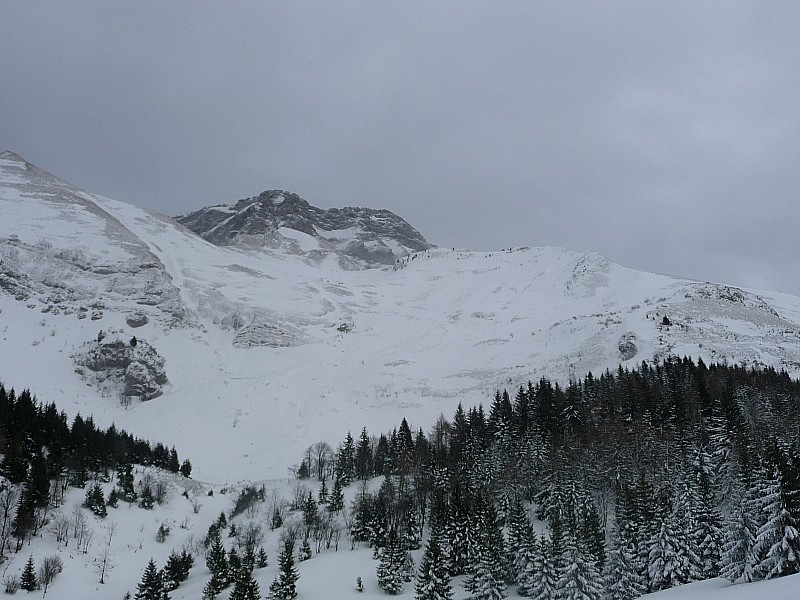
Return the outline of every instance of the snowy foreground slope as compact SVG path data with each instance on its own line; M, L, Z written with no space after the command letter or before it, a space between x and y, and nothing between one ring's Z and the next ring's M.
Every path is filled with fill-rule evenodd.
M793 575L777 579L747 584L733 584L723 579L715 579L698 582L647 595L640 597L646 600L792 600L800 596L800 575Z
M169 218L82 191L29 164L13 153L2 153L0 165L0 377L7 387L29 387L42 400L53 401L70 414L92 414L99 425L115 424L153 440L173 444L194 463L196 479L216 483L284 477L308 445L323 439L335 446L349 429L356 436L364 425L374 434L393 428L405 415L413 427L428 429L441 412L450 417L459 401L469 405L485 402L499 386L512 388L544 376L559 381L677 354L717 361L772 366L800 375L800 299L632 271L596 255L555 248L525 248L486 253L433 248L405 257L394 268L343 270L333 254L321 262L307 257L319 239L293 229L280 228L275 247L246 250L212 245ZM75 355L94 343L100 331L126 342L134 335L162 355L168 380L160 397L124 408L115 387L76 375ZM129 324L144 315L148 323L135 327Z

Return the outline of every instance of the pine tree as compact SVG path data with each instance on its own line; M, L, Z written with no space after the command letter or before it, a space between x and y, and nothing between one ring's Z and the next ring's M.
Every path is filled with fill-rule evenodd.
M180 557L174 549L173 549L168 557L163 570L163 580L164 586L167 591L173 591L178 588L181 582L181 578Z
M471 592L470 600L501 600L507 597L505 582L501 579L499 580L495 577L492 566L484 555L475 568L475 571L464 584L465 589Z
M386 546L380 550L379 561L376 571L379 586L387 593L391 595L398 594L403 591L407 565L406 553L401 546L395 530L392 530L388 537Z
M755 569L759 576L768 579L773 577L797 573L800 569L800 536L795 519L787 508L787 498L783 488L783 478L777 467L772 477L764 486L762 500L763 512L769 518L757 531L755 544L753 548L755 556L759 559Z
M302 562L308 560L312 557L312 553L308 536L304 538L298 551L298 561Z
M268 564L268 557L266 552L262 546L257 553L256 566L258 568L265 568Z
M31 554L28 559L22 573L20 583L20 588L30 592L35 590L39 587L33 555Z
M697 498L698 504L695 515L693 532L691 536L700 562L700 579L708 579L717 577L720 571L722 527L720 514L715 505L710 483L707 476L701 474Z
M528 566L526 570L522 575L522 583L520 590L523 594L535 600L553 600L557 598L559 573L558 562L554 555L551 543L543 536L540 540L534 560Z
M227 580L229 584L235 581L238 574L242 569L243 565L241 558L239 556L235 546L231 548L228 554L228 573Z
M688 582L688 567L685 558L681 553L678 535L674 529L672 520L668 518L663 518L659 530L650 545L648 567L651 589L657 591L667 589Z
M720 575L733 583L741 577L746 582L754 581L755 575L754 571L755 563L753 549L755 545L756 534L759 528L745 501L743 501L736 512L729 518L726 525L725 536L722 548Z
M477 543L473 529L470 525L469 515L461 489L457 484L451 491L445 530L450 551L451 574L455 576L465 573L472 557L473 550Z
M138 585L138 590L135 596L135 600L169 600L169 596L163 582L162 574L156 567L154 560L150 559L142 577L141 581Z
M153 509L155 501L153 496L150 486L145 486L141 497L139 502L139 506L144 509L149 510Z
M517 499L511 506L508 519L508 530L505 560L506 564L506 571L513 581L519 582L528 561L534 559L531 550L535 545L536 541L535 533L521 501Z
M180 584L188 578L189 571L193 563L193 557L184 549L180 555L174 550L172 550L163 569L163 576L164 586L167 591L172 591L178 588Z
M366 429L363 427L356 450L354 461L354 467L356 476L360 479L366 481L372 474L373 457L371 441Z
M122 499L131 503L136 501L137 495L134 485L133 464L129 462L125 462L118 470L118 484Z
M601 577L594 556L585 549L580 546L574 534L569 533L566 537L564 560L565 567L559 578L557 585L559 600L599 600L601 593Z
M206 554L206 565L211 573L211 580L208 582L203 591L204 597L208 600L215 598L223 589L229 585L229 567L227 555L220 535L218 529L214 529L213 535L211 544Z
M603 573L603 600L632 600L647 593L645 580L637 569L636 560L636 548L626 543L615 530L612 536Z
M215 600L219 595L224 587L222 588L219 587L219 582L214 579L212 574L212 579L207 582L202 591L202 600Z
M471 572L464 582L464 588L473 594L471 597L477 599L490 599L506 597L504 549L504 542L501 528L491 498L485 498L480 501L475 521L478 530Z
M328 503L328 510L331 512L338 513L344 508L344 496L341 478L337 477L334 482L330 495Z
M270 586L268 598L271 600L292 600L297 596L296 585L299 575L294 565L294 546L291 540L285 539L278 559L279 573Z
M415 587L415 600L450 600L452 596L452 588L450 584L449 567L447 559L438 542L436 532L432 532L424 553L420 566Z
M167 465L167 470L173 473L178 473L180 469L180 464L177 451L173 445L170 451L169 457Z
M347 486L356 477L356 447L352 435L348 432L338 454L336 466L336 479L341 481L343 486Z
M252 571L246 568L241 568L236 575L234 582L234 586L228 600L260 600L261 598L259 586L257 582L252 576Z

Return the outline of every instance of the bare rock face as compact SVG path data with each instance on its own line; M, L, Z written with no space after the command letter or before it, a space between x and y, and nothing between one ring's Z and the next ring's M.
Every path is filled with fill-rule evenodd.
M626 361L636 356L638 349L636 344L637 340L637 335L633 332L627 332L620 337L618 344L618 348L621 360Z
M284 326L283 327L272 323L255 322L238 329L233 341L234 347L243 348L262 346L276 348L297 346L302 343L298 334Z
M90 383L109 393L119 393L124 401L136 396L142 401L161 396L163 385L167 383L164 358L160 356L154 347L134 337L127 341L115 336L114 340L105 338L86 344L83 351L75 354L73 358L77 366L76 372Z
M256 197L240 200L234 206L222 205L212 206L175 218L181 223L213 244L249 248L274 248L281 245L280 227L290 229L306 234L317 241L317 249L295 250L317 259L329 254L339 255L341 264L367 268L391 266L404 256L433 247L421 234L402 218L390 211L354 207L322 209L313 206L295 194L279 190L268 190Z

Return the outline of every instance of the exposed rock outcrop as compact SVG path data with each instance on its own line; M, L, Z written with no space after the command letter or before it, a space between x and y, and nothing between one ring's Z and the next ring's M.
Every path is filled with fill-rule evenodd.
M76 353L73 358L77 366L76 372L89 382L108 392L118 392L125 398L137 397L141 400L148 400L161 395L163 386L167 381L164 358L159 355L155 348L146 342L133 337L128 342L116 336L88 343L82 352Z
M249 248L278 248L284 240L279 232L280 227L290 229L315 238L318 247L306 248L294 243L294 250L317 260L332 253L363 267L392 265L403 256L432 247L419 232L403 219L390 211L354 207L322 209L313 206L295 194L278 190L269 190L255 197L238 201L234 206L222 205L212 206L178 217L178 221L210 242L222 246L235 246Z
M149 318L143 313L134 313L126 316L126 324L133 328L137 328L141 327L145 325L149 322Z
M621 360L626 361L631 359L636 356L638 349L636 344L637 340L637 335L633 332L627 332L621 336L618 342L618 348Z

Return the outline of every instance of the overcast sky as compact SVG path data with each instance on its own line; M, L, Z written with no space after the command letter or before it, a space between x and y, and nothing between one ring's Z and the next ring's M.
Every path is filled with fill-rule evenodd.
M404 217L434 244L485 250L524 245L593 250L627 267L800 295L800 2L518 2L218 2L4 1L0 23L0 149L15 150L30 161L90 191L173 215L278 189L293 190L315 205L385 207Z

